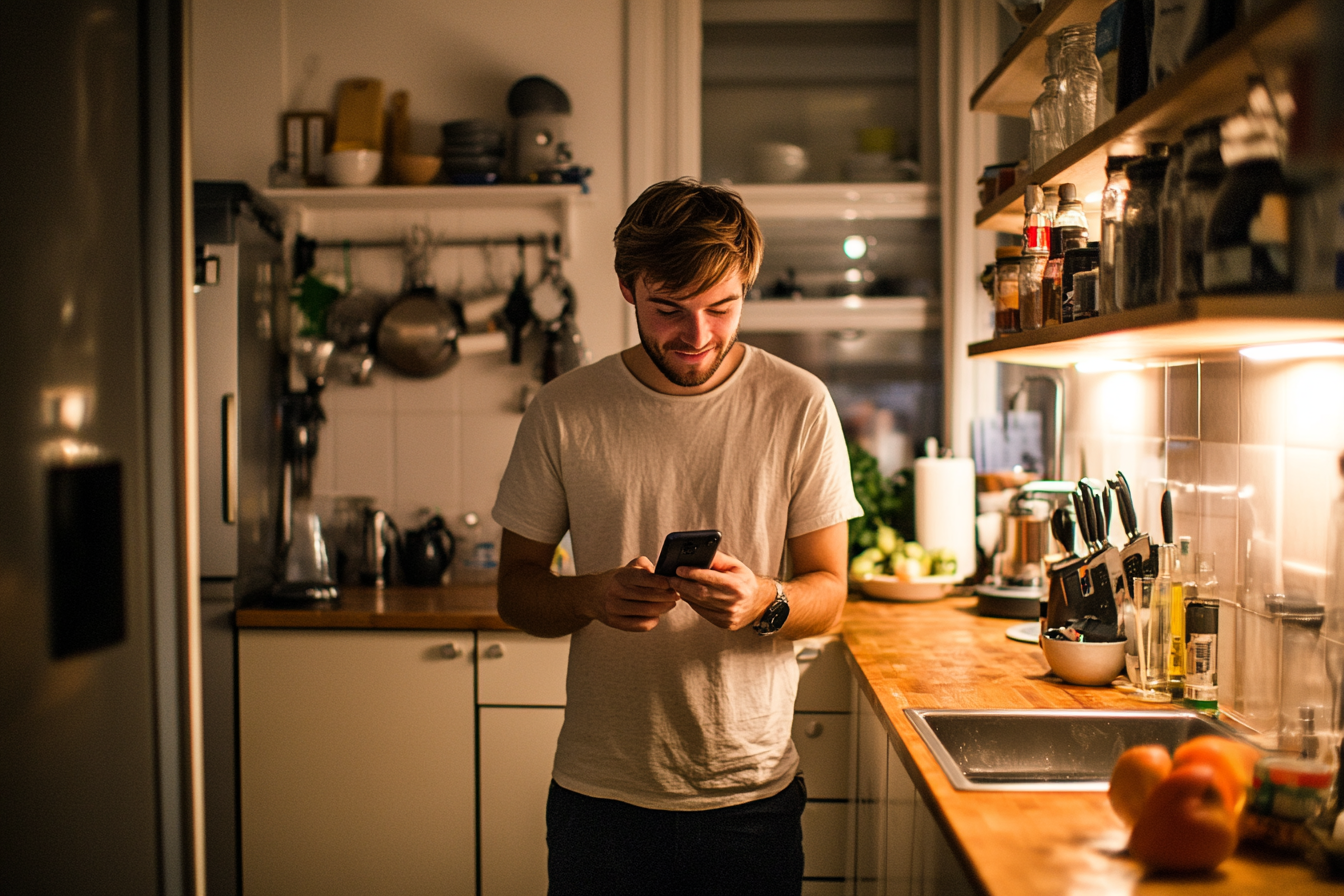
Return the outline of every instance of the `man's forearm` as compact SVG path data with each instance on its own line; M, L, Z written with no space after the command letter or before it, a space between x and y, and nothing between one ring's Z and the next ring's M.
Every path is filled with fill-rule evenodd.
M498 583L498 612L505 622L527 633L541 637L559 637L570 634L592 621L580 610L589 591L596 583L593 576L557 576L548 569L526 565L501 574Z
M789 617L777 636L792 640L823 634L833 629L838 623L846 601L847 583L828 571L814 571L783 582L790 606ZM767 580L764 585L773 591L773 583Z

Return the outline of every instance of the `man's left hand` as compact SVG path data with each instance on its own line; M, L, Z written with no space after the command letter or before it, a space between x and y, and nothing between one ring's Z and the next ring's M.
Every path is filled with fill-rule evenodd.
M679 567L677 576L668 579L673 589L701 616L713 625L733 632L750 625L758 619L775 597L774 587L768 580L760 578L734 557L719 550L709 568Z

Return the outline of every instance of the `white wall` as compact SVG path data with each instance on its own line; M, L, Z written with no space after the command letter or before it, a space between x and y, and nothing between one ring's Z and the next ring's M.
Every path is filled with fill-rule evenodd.
M269 166L280 157L280 116L296 108L334 111L337 86L348 77L382 78L386 94L408 90L415 150L437 152L441 123L462 118L488 118L507 124L507 89L522 76L542 74L564 87L574 105L569 135L577 163L592 167L591 194L580 203L572 255L563 268L577 295L579 325L595 358L625 347L623 307L612 273L611 235L624 209L624 0L585 0L581 3L497 0L486 3L444 3L425 0L195 0L192 11L193 176L198 179L239 179L264 188ZM320 494L368 494L404 525L414 523L418 507L437 507L452 519L468 509L486 516L518 422L517 394L532 372L496 357L467 359L443 377L414 382L380 370L372 387L330 386L323 398L330 419L318 456L315 488ZM355 282L394 293L399 283L382 262L362 264L356 259Z

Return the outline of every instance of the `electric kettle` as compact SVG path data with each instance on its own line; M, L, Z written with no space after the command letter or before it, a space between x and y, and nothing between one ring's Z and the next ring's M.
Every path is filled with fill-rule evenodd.
M392 519L385 511L367 508L364 515L363 550L360 578L362 584L378 587L396 583L394 574L397 568L400 539L400 534Z
M408 531L403 537L401 564L407 583L413 585L436 585L441 583L442 578L452 561L455 553L455 538L440 515L433 515L422 528Z

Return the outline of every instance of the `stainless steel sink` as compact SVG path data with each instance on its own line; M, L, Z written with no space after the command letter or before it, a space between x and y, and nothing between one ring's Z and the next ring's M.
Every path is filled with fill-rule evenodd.
M1001 710L958 710L908 709L904 711L957 790L989 791L1106 791L1114 762L1125 749L1138 744L1159 743L1171 749L1198 735L1209 734L1237 737L1231 727L1193 711Z

